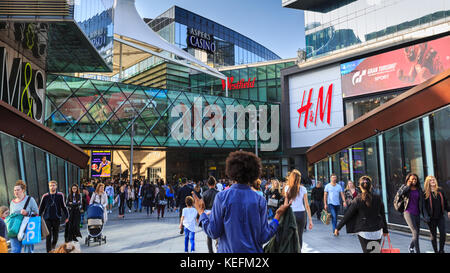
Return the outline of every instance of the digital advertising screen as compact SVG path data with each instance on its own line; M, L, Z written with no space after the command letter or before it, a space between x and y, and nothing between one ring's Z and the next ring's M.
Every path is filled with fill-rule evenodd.
M377 55L341 64L341 76L343 97L345 98L383 91L418 85L449 68L450 68L450 36L414 45Z
M91 177L95 178L96 177L111 177L111 151L107 150L101 151L100 149L99 151L93 150L91 154Z

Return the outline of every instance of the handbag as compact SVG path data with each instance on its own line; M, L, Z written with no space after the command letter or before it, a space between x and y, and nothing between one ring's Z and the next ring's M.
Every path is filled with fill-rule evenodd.
M24 245L33 245L39 243L41 240L41 217L37 216L33 216L35 217L29 217L29 219L28 223L26 227L25 236L22 241L23 246Z
M392 247L389 235L388 235L383 238L383 241L381 249L381 253L400 253L400 249L396 248L394 248ZM389 248L383 248L384 246L385 239L387 236L388 240Z
M19 233L24 216L22 214L18 213L13 213L6 217L5 222L7 226L7 234L8 238L16 238ZM28 197L28 198L23 209L26 210L27 207L30 199L30 197Z
M167 201L165 200L160 200L159 203L159 205L167 205Z
M279 200L273 198L269 198L268 201L268 206L273 207L278 207L278 204Z
M30 218L29 216L25 216L22 221L21 224L19 231L19 233L17 235L17 239L20 241L22 241L25 235L25 231L27 227Z
M328 213L324 208L321 213L321 217L320 218L321 220L325 225L329 225L331 221L331 213Z
M7 244L6 239L0 236L0 253L8 253L8 248Z
M41 238L45 238L49 235L49 231L44 219L43 218L41 215Z

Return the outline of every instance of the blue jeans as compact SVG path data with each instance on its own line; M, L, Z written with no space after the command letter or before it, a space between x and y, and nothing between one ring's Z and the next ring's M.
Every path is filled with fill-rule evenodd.
M332 232L334 233L335 230L337 226L337 217L340 207L339 205L335 206L337 205L328 204L329 210L330 214L331 212L332 220Z
M190 240L191 246L191 252L194 251L195 251L195 232L191 232L190 230L185 227L184 229L185 235L185 252L188 252L188 246Z
M22 251L22 243L16 238L10 238L11 248L11 253L21 253ZM34 245L23 245L24 253L33 253L34 251Z
M138 210L138 208L140 212L142 209L142 197L139 197L135 199L135 210Z

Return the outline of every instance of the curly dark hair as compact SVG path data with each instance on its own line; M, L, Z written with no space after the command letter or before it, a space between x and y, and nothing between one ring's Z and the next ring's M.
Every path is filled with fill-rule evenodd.
M262 168L261 161L254 153L243 151L236 151L230 153L226 160L226 175L231 179L235 181L240 184L253 184L254 181L260 177Z

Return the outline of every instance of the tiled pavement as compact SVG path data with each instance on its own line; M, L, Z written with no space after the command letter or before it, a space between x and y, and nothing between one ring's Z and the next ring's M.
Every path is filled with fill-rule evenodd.
M125 219L117 219L117 208L115 208L112 214L108 215L108 221L104 227L103 233L107 238L107 244L92 243L89 247L85 244L84 240L87 234L87 228L86 224L81 230L83 237L80 241L81 249L83 253L184 253L184 235L179 235L179 221L177 212L166 212L166 217L158 220L156 216L156 212L148 216L145 211L141 212L130 212L126 211ZM316 219L313 219L314 226L312 231L304 232L303 239L303 246L302 251L305 253L361 253L359 241L355 235L347 235L345 231L345 226L338 237L333 236L331 230L331 225L326 226L321 222ZM392 243L395 248L399 248L402 253L408 252L409 243L411 239L410 234L392 230L390 233ZM197 227L195 238L196 253L207 253L206 236L202 229ZM422 252L432 252L432 248L430 240L424 236L420 236L420 246ZM35 252L40 253L45 253L45 240L35 246ZM60 232L58 245L64 241L64 232ZM446 253L450 253L450 245L446 244Z

